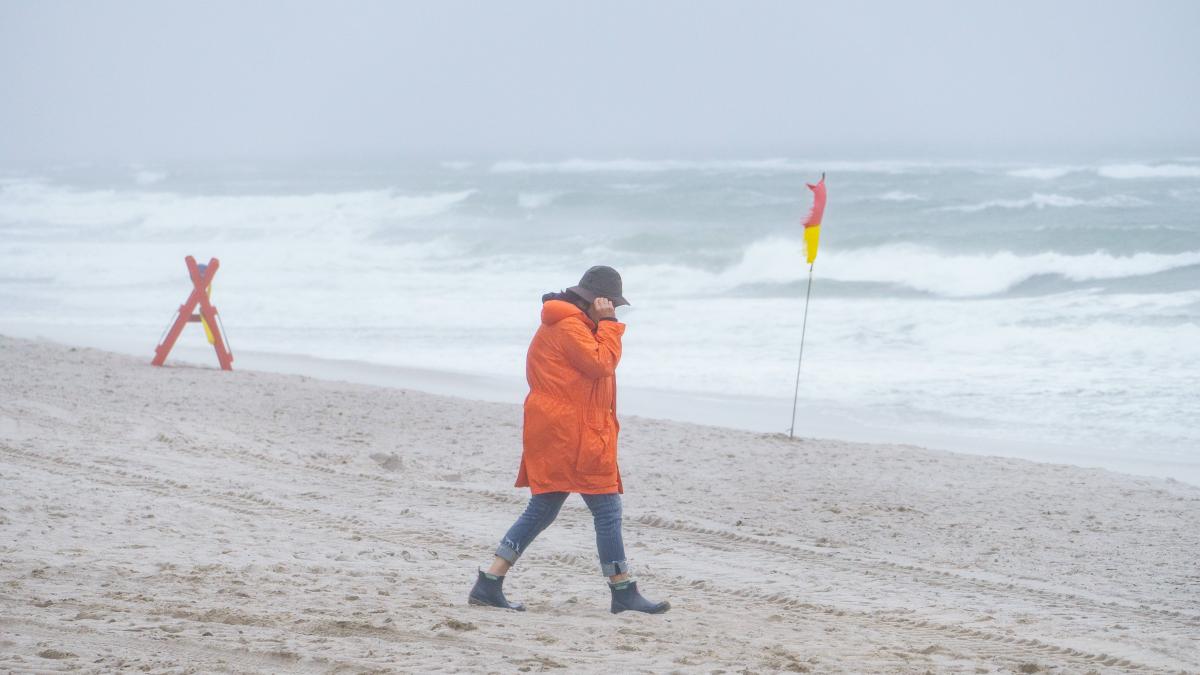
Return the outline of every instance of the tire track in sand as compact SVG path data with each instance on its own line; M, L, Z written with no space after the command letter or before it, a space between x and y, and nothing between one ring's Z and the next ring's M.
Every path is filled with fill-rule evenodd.
M901 563L870 556L848 559L833 551L780 542L773 539L705 526L683 520L645 514L631 519L626 523L692 536L693 540L709 548L721 548L711 542L716 540L786 556L790 561L803 560L806 564L836 569L843 573L860 577L889 575L894 583L920 583L926 586L952 587L965 593L980 592L1008 597L1015 593L1029 597L1033 603L1060 608L1064 605L1083 613L1130 617L1142 622L1162 622L1171 627L1186 626L1200 628L1200 615L1178 610L1144 606L1136 599L1095 598L1085 595L1041 588L1016 580L996 581L911 563ZM504 504L525 505L527 497L485 488L473 488L454 483L426 484L413 481L401 481L387 475L344 471L308 462L301 464L281 460L253 452L241 453L221 452L233 461L251 461L269 470L275 470L281 465L319 472L357 491L367 481L410 492L419 491L441 495L450 492L484 497ZM580 509L568 504L567 509Z
M99 611L111 614L133 611L146 615L149 621L161 617L189 623L190 630L250 627L320 639L337 638L355 638L378 641L403 647L418 643L433 643L440 650L459 648L506 654L514 662L538 659L538 654L505 638L473 635L467 640L450 632L431 629L409 629L394 624L376 625L361 620L297 620L293 614L277 615L247 612L242 608L229 622L189 604L160 604L147 613L144 607L132 604L108 605L64 601L55 604L78 610ZM378 672L366 663L320 654L304 658L285 648L263 650L247 647L225 648L218 639L203 641L173 633L164 633L165 640L139 640L137 644L151 647L138 650L138 656L150 656L159 651L186 658L186 666L209 665L202 671L225 670L234 665L234 672L280 672L323 673L348 671L359 672ZM48 640L72 647L87 645L94 654L113 646L112 629L102 630L73 621L67 626L30 617L0 617L0 627L19 625L24 627L24 636L40 633ZM445 664L444 654L425 662L406 662L402 672L428 672ZM160 628L146 625L146 630Z
M1137 671L1154 668L1120 656L1082 651L1031 638L1021 638L983 630L808 602L784 593L766 593L742 587L720 585L707 581L694 581L652 573L642 573L644 577L667 583L682 594L691 595L698 591L726 594L759 604L809 612L841 621L851 621L867 629L884 632L898 629L921 640L949 642L971 654L990 655L1020 661L1031 653L1077 665ZM407 543L379 533L361 519L326 514L318 509L293 509L253 494L195 488L171 479L163 479L8 447L0 445L0 451L15 459L64 476L146 491L166 497L178 498L183 491L209 505L251 515L281 518L389 543ZM451 485L427 487L518 504L525 500L507 494ZM571 554L532 557L594 573L594 561ZM666 529L724 539L719 531L671 521ZM360 481L367 474L351 474L313 465L301 465L329 476ZM664 527L654 516L645 516L633 521L651 527ZM760 543L756 541L741 541L748 536L725 532L734 543ZM778 543L781 553L791 554L793 547ZM269 460L276 470L283 464L294 467L298 465ZM428 538L430 528L422 528L420 533ZM391 479L376 476L391 484Z
M162 658L168 654L177 662L174 667L185 665L189 668L210 672L269 672L327 673L333 670L352 669L352 663L324 657L314 657L311 662L304 662L297 658L292 658L282 650L274 652L241 648L231 649L213 641L200 642L194 639L171 634L164 634L165 640L142 639L137 641L136 653L128 653L115 657L125 662L119 669L135 669L137 664L127 662L144 659ZM0 627L10 634L63 646L71 650L88 653L88 658L111 651L117 646L109 630L101 631L75 621L66 626L29 617L0 616ZM116 670L116 664L107 664L93 660L83 667L80 662L84 655L61 659L65 669L74 671L82 668L100 672ZM163 665L151 665L147 669L164 670ZM125 646L128 652L135 650Z
M1147 607L1137 598L1101 598L1038 587L1019 580L997 581L911 563L902 563L871 556L849 559L833 551L780 542L770 538L746 534L652 514L644 514L631 519L627 523L689 535L707 547L716 548L709 540L718 540L802 560L807 564L837 569L841 572L864 577L864 569L870 570L872 576L890 575L894 581L907 583L918 582L928 586L951 587L967 592L981 592L1004 596L1023 594L1039 604L1054 606L1066 605L1081 612L1134 617L1139 620L1200 628L1200 615L1177 609ZM258 453L221 453L234 461L250 460L268 469L275 469L281 464L295 468L303 468L337 479L357 490L365 480L412 492L420 490L441 495L450 492L481 496L504 504L525 505L527 497L485 488L474 488L452 483L424 484L412 481L401 481L386 475L343 471L309 462L301 464L283 461Z
M397 545L407 545L426 531L395 528L363 528L368 522L358 517L330 514L315 508L296 508L286 506L276 501L245 490L218 490L196 486L169 478L159 478L122 469L102 466L0 445L0 452L36 468L67 477L99 483L115 487L132 488L170 499L180 499L248 516L280 518L318 529L333 530L349 537L355 536Z
M950 625L937 622L841 608L802 600L785 593L765 593L739 587L657 573L639 573L639 577L649 578L680 595L699 589L716 594L730 595L764 605L791 610L803 610L825 622L830 620L849 621L883 634L895 634L898 629L907 635L929 644L955 646L966 654L1000 658L1019 664L1030 660L1031 654L1057 661L1059 665L1093 668L1101 667L1131 672L1162 671L1163 669L1105 653L1088 652L1032 638L1022 638L971 628ZM592 557L575 554L548 554L529 557L538 562L594 573L596 567Z
M897 582L920 582L930 586L945 587L949 585L966 591L970 590L1005 596L1017 593L1036 599L1040 603L1054 605L1066 604L1082 612L1126 615L1145 621L1164 621L1173 626L1200 627L1200 615L1174 609L1161 609L1143 606L1135 599L1120 601L1040 588L1018 581L995 581L915 564L899 563L876 557L846 558L833 551L780 542L769 538L700 525L683 520L666 518L651 513L628 519L627 523L691 536L694 540L707 547L721 549L714 541L759 549L766 552L802 560L808 564L837 569L844 573L863 576L866 568L877 578L882 570ZM478 494L506 504L524 504L526 499L509 494L448 484L438 489Z

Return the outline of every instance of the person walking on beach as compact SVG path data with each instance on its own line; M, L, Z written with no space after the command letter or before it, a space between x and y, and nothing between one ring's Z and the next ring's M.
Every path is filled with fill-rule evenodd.
M522 604L508 602L501 588L507 572L542 531L553 522L570 493L579 493L593 515L601 572L609 579L612 612L635 611L656 614L669 610L669 602L652 602L641 596L626 559L621 528L623 487L617 461L617 435L615 371L620 359L625 325L616 319L614 307L629 304L622 294L622 279L614 268L597 265L586 271L579 284L559 293L548 293L542 297L541 323L532 340L527 357L527 375L530 391L524 402L523 454L515 486L529 487L532 495L527 507L503 537L488 571L479 570L477 580L469 595L469 603L525 611Z

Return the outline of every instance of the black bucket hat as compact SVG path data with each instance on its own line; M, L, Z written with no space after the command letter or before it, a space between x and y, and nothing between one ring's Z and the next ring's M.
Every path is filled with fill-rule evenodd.
M618 272L610 266L593 266L586 271L580 280L579 284L568 289L581 297L590 304L598 297L608 298L614 306L630 305L622 293L622 279Z

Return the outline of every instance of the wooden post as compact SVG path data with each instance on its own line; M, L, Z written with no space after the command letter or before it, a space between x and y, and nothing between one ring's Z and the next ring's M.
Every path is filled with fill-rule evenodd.
M213 257L202 272L192 256L187 256L185 260L193 286L193 290L184 303L180 306L177 317L161 343L156 348L152 365L162 366L186 324L203 320L212 333L214 346L219 364L223 370L232 370L233 357L226 344L217 319L217 309L210 303L206 289L211 285L219 266L219 261ZM193 311L199 305L199 315L193 315Z

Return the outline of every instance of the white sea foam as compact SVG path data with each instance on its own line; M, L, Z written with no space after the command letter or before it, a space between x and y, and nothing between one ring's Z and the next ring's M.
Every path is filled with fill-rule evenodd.
M551 192L533 192L527 193L523 192L518 194L518 203L521 208L532 210L541 208L549 205L559 197L561 193Z
M1160 164L1135 163L1107 164L1096 166L1061 165L1049 166L1037 166L1006 171L1006 175L1018 178L1028 178L1049 181L1077 172L1092 172L1102 177L1114 179L1163 178L1185 178L1200 177L1200 166L1177 162ZM1189 161L1181 158L1180 162Z
M540 162L517 160L504 160L492 164L490 170L495 173L654 173L674 171L726 172L777 172L810 173L830 172L902 174L917 170L935 170L983 166L977 163L894 160L875 160L861 161L770 158L764 159L715 160L645 159L596 159L575 158L565 160Z
M1001 293L1028 279L1042 275L1057 275L1073 281L1091 281L1149 275L1181 267L1200 264L1200 250L1171 254L1139 253L1125 257L1102 251L1078 255L1050 252L1023 254L1006 251L984 254L957 254L912 244L854 249L832 249L821 253L822 277L839 281L885 283L947 297L970 297ZM772 237L752 243L746 247L739 263L721 272L708 272L691 268L665 265L637 269L633 274L649 283L674 286L681 292L700 287L719 292L754 284L775 284L797 282L806 278L807 268L796 261L803 261L804 242L796 239Z
M1124 208L1146 206L1149 202L1141 198L1124 194L1108 195L1092 199L1086 199L1056 194L1033 193L1029 198L1019 199L994 199L974 204L942 206L937 210L971 213L995 208L1012 209L1037 208L1035 209L1082 207L1105 208Z
M797 170L794 164L785 159L692 161L688 160L653 160L631 159L601 160L576 158L561 161L541 162L532 162L513 160L496 162L490 169L496 173L547 173L551 172L574 173L613 172L648 173L671 171L685 171L760 170L780 171Z
M1170 190L1168 194L1173 198L1182 201L1200 201L1200 187L1193 187L1191 188Z
M834 253L832 264L839 267L834 277L850 281L884 281L950 297L958 297L998 293L1009 289L1021 282L1039 275L1057 275L1073 281L1088 281L1149 275L1180 267L1200 264L1200 251L1171 254L1138 253L1130 256L1118 256L1104 251L1075 255L1047 252L1023 256L1009 251L974 255L949 255L929 248L907 245L892 247Z
M152 237L179 231L235 232L246 236L326 232L367 233L385 223L432 216L446 212L473 194L474 190L405 196L388 190L372 190L291 195L194 195L150 191L79 190L43 183L27 181L6 185L0 191L0 221L35 229L46 226L77 228L81 230L103 230L118 237L120 230L132 235Z
M1165 178L1200 178L1200 166L1180 164L1161 164L1155 165L1136 163L1128 164L1112 164L1098 167L1097 172L1099 176L1115 179Z
M144 169L140 169L134 172L134 180L138 185L147 186L158 183L168 177L168 172L158 170Z
M614 159L572 158L563 160L547 161L505 160L494 162L489 168L492 173L651 173L692 171L713 173L738 172L818 173L822 172L896 174L961 170L999 171L1010 177L1051 181L1076 172L1093 172L1102 177L1118 179L1143 178L1181 178L1200 177L1200 166L1180 162L1160 164L1137 163L1109 164L1096 166L1074 165L1031 166L1015 168L1010 164L961 160L824 160L808 158L714 159L705 160L620 158ZM449 168L468 168L471 163L443 162L443 166Z
M876 199L881 201L898 202L921 201L925 201L925 197L912 193L896 190L886 192L877 196Z
M1008 171L1007 175L1019 178L1030 178L1042 180L1051 180L1059 178L1082 169L1080 167L1068 166L1051 166L1049 167L1032 167Z

